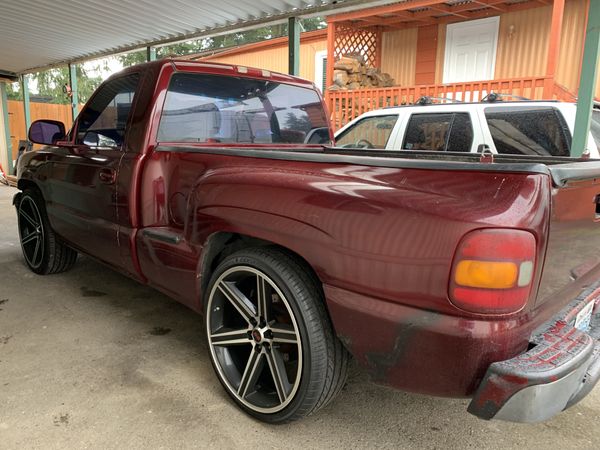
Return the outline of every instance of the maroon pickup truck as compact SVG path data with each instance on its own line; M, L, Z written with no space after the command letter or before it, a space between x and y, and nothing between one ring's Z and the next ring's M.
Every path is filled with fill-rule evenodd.
M405 390L439 396L472 397L468 410L480 418L519 421L542 421L581 400L600 378L600 162L554 157L522 157L410 151L395 152L332 147L327 111L314 84L290 76L245 67L166 60L129 68L105 81L82 110L70 132L59 122L37 120L30 129L30 140L47 146L23 156L18 165L18 193L14 199L25 263L39 275L69 270L80 252L161 291L199 312L216 374L230 396L246 412L266 422L281 422L303 417L328 404L344 386L350 354L380 383Z

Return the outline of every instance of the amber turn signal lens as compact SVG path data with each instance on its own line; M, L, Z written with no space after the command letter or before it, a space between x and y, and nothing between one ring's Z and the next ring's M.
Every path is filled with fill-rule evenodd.
M516 264L512 262L497 262L469 260L462 260L457 264L455 272L455 281L457 285L478 288L501 289L510 288L514 286L517 280L518 272L518 268Z
M534 235L528 231L515 229L495 229L491 228L474 230L466 234L458 245L455 255L448 287L449 299L455 306L463 310L481 314L505 314L517 312L526 305L530 297L536 264L536 240Z

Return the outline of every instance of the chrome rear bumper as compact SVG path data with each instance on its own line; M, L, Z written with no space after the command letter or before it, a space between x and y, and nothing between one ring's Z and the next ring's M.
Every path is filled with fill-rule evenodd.
M544 421L575 404L591 391L600 378L600 290L596 287L587 290L532 338L530 350L512 359L491 364L487 371L468 408L469 412L483 419L497 419L516 422L537 422ZM575 316L590 302L596 302L589 329L584 332L574 327Z

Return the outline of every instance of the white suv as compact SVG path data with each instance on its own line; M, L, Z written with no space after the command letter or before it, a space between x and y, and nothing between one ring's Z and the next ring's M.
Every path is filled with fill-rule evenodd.
M547 101L498 101L477 103L448 103L416 105L386 108L365 113L341 128L336 134L336 146L371 149L447 151L460 152L478 152L488 146L492 153L551 156L569 156L576 111L576 104ZM586 151L592 159L600 157L594 138L590 132Z

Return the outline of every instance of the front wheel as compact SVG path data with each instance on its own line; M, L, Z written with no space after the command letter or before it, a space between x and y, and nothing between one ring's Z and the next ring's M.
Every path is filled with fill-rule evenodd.
M211 359L219 380L236 403L249 414L261 420L272 423L291 421L307 415L326 405L340 390L346 379L348 355L335 336L324 306L322 290L312 275L294 256L275 248L258 248L241 251L226 258L217 268L211 280L205 304L205 324Z
M49 224L42 197L36 190L25 190L21 196L17 205L18 225L21 247L26 264L33 272L44 275L66 271L74 265L77 257L77 252L63 244L54 233Z

